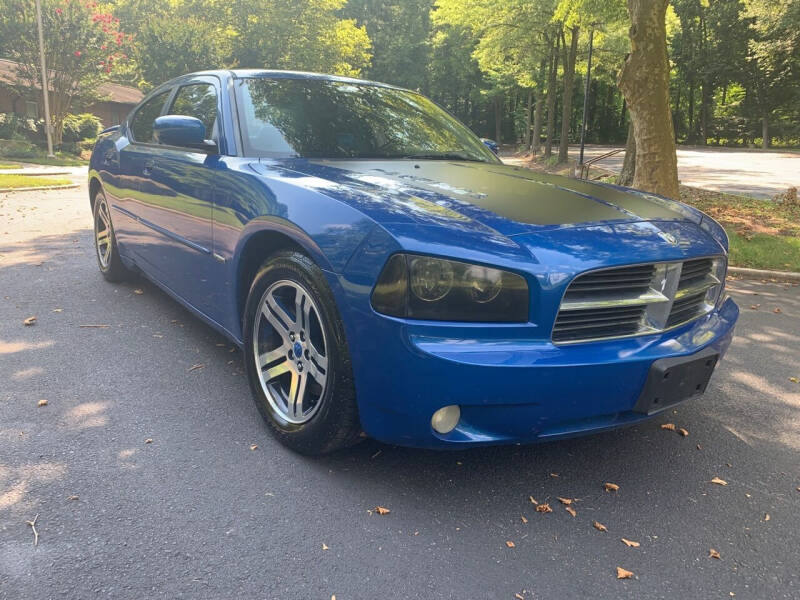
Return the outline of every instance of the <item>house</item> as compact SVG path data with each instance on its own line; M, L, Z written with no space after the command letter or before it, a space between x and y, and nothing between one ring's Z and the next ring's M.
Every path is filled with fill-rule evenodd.
M143 94L138 89L109 82L99 85L98 93L103 99L87 107L77 109L73 112L89 112L98 116L105 127L118 124L124 119L133 107L141 101ZM0 85L0 113L14 113L32 118L43 118L43 102L40 85L30 89L30 94L25 97L20 97L4 86ZM19 82L17 71L18 63L4 59L0 59L0 83L15 84Z

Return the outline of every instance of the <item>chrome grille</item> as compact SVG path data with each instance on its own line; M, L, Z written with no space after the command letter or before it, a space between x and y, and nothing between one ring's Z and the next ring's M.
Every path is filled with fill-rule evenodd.
M685 323L710 311L722 290L725 272L725 258L715 257L688 260L684 262L652 263L587 272L575 278L565 292L553 329L552 338L555 343L570 343L654 333Z

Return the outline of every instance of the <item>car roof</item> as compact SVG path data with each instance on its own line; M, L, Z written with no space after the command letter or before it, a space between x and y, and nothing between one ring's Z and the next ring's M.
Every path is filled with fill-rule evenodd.
M162 85L170 84L189 77L205 75L210 75L220 77L231 77L235 79L257 78L274 79L292 79L307 80L330 81L374 86L407 91L414 91L400 87L380 82L321 73L312 72L281 70L259 69L233 69L229 70L212 70L189 73L178 77Z

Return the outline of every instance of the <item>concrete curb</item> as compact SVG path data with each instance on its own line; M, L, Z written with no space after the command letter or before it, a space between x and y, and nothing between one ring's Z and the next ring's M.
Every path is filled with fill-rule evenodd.
M766 270L737 267L728 267L728 275L736 275L746 279L772 279L784 281L800 282L800 273L794 272L785 272Z
M0 174L16 175L23 176L40 176L44 177L62 175L71 175L71 171L65 171L27 170L5 169L0 172Z
M81 184L75 183L74 184L70 184L51 186L40 186L34 187L18 188L0 189L0 193L25 192L35 191L58 190L79 188Z

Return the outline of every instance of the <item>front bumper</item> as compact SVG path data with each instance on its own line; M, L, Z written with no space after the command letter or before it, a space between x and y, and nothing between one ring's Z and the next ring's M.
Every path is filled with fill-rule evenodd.
M434 335L424 324L387 318L372 313L369 341L360 335L356 349L351 347L361 421L366 433L382 441L401 445L435 448L534 442L591 433L634 423L651 416L635 409L654 361L712 351L722 357L730 344L739 309L730 297L712 312L682 327L661 334L564 346L523 339L487 339L474 336L443 337ZM449 434L440 434L431 429L430 418L437 409L454 403L461 407L461 421Z

